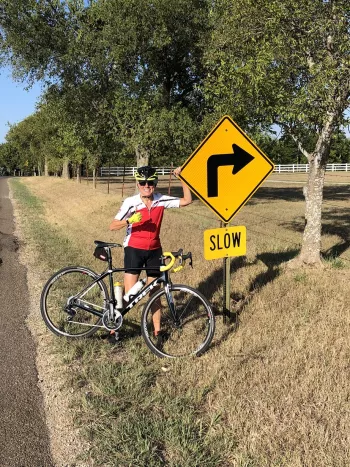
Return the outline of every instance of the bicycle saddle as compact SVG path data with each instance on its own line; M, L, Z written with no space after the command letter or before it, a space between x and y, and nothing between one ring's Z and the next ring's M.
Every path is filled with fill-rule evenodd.
M106 247L110 248L117 247L122 247L122 245L118 243L113 243L105 242L97 240L94 240L96 247Z

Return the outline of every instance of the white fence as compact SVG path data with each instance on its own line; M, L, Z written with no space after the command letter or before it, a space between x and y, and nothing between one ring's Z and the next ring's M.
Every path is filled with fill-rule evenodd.
M137 167L100 167L100 176L102 177L110 175L111 176L123 176L123 174L127 177L134 176L136 171ZM275 166L274 172L279 173L297 173L295 172L305 173L309 171L309 164L282 164ZM343 171L350 172L350 163L345 163L343 164L327 164L326 171L334 172ZM173 168L169 167L158 167L157 171L159 175L169 175Z
M302 172L304 173L309 171L309 164L286 164L284 165L276 165L274 171L275 172L280 173L284 173L288 172L293 173L298 172ZM327 164L326 169L326 171L334 172L343 171L350 171L350 163L346 163L342 164Z
M137 169L137 167L122 167L118 166L120 167L101 167L100 170L100 175L101 177L110 175L111 176L123 176L123 174L127 177L134 176ZM169 175L172 170L174 170L174 168L168 167L157 167L157 173L160 175ZM125 169L125 174L124 172Z

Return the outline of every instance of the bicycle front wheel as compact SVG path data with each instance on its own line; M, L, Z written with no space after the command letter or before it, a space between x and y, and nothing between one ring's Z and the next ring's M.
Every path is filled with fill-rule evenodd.
M169 288L170 300L174 302L175 318L172 314L165 289L161 289L153 295L145 305L142 315L141 324L141 331L147 345L153 353L160 357L169 357L173 358L194 355L198 356L204 353L208 348L212 340L215 329L215 318L210 304L204 296L198 291L188 286L171 284ZM159 316L160 309L161 330L160 334L155 337L153 321L154 315Z
M60 270L49 279L43 289L41 297L41 311L42 317L46 325L54 334L72 338L89 337L99 329L101 322L101 317L97 314L102 314L106 311L108 304L108 292L106 286L103 281L94 281L99 277L96 273L85 267L67 267ZM80 307L76 306L75 303L79 303Z

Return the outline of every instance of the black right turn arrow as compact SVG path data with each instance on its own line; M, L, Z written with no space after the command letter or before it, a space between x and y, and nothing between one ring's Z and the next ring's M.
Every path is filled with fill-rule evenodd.
M208 197L218 197L218 168L221 166L233 165L232 174L236 174L255 158L237 145L233 143L232 147L234 152L230 154L218 154L212 155L208 158L207 163L207 183Z

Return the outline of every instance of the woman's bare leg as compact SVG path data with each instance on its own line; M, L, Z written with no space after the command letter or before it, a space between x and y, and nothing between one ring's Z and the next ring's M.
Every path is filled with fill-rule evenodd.
M154 334L156 335L160 332L161 326L161 306L160 301L158 298L152 305L151 311L152 313L153 322L154 330ZM151 296L158 290L159 290L160 286L156 286L150 293L150 297ZM152 277L148 277L147 280L147 284L149 284L156 278Z
M138 280L139 276L139 274L137 274L125 273L124 278L124 282L125 294L129 291Z

